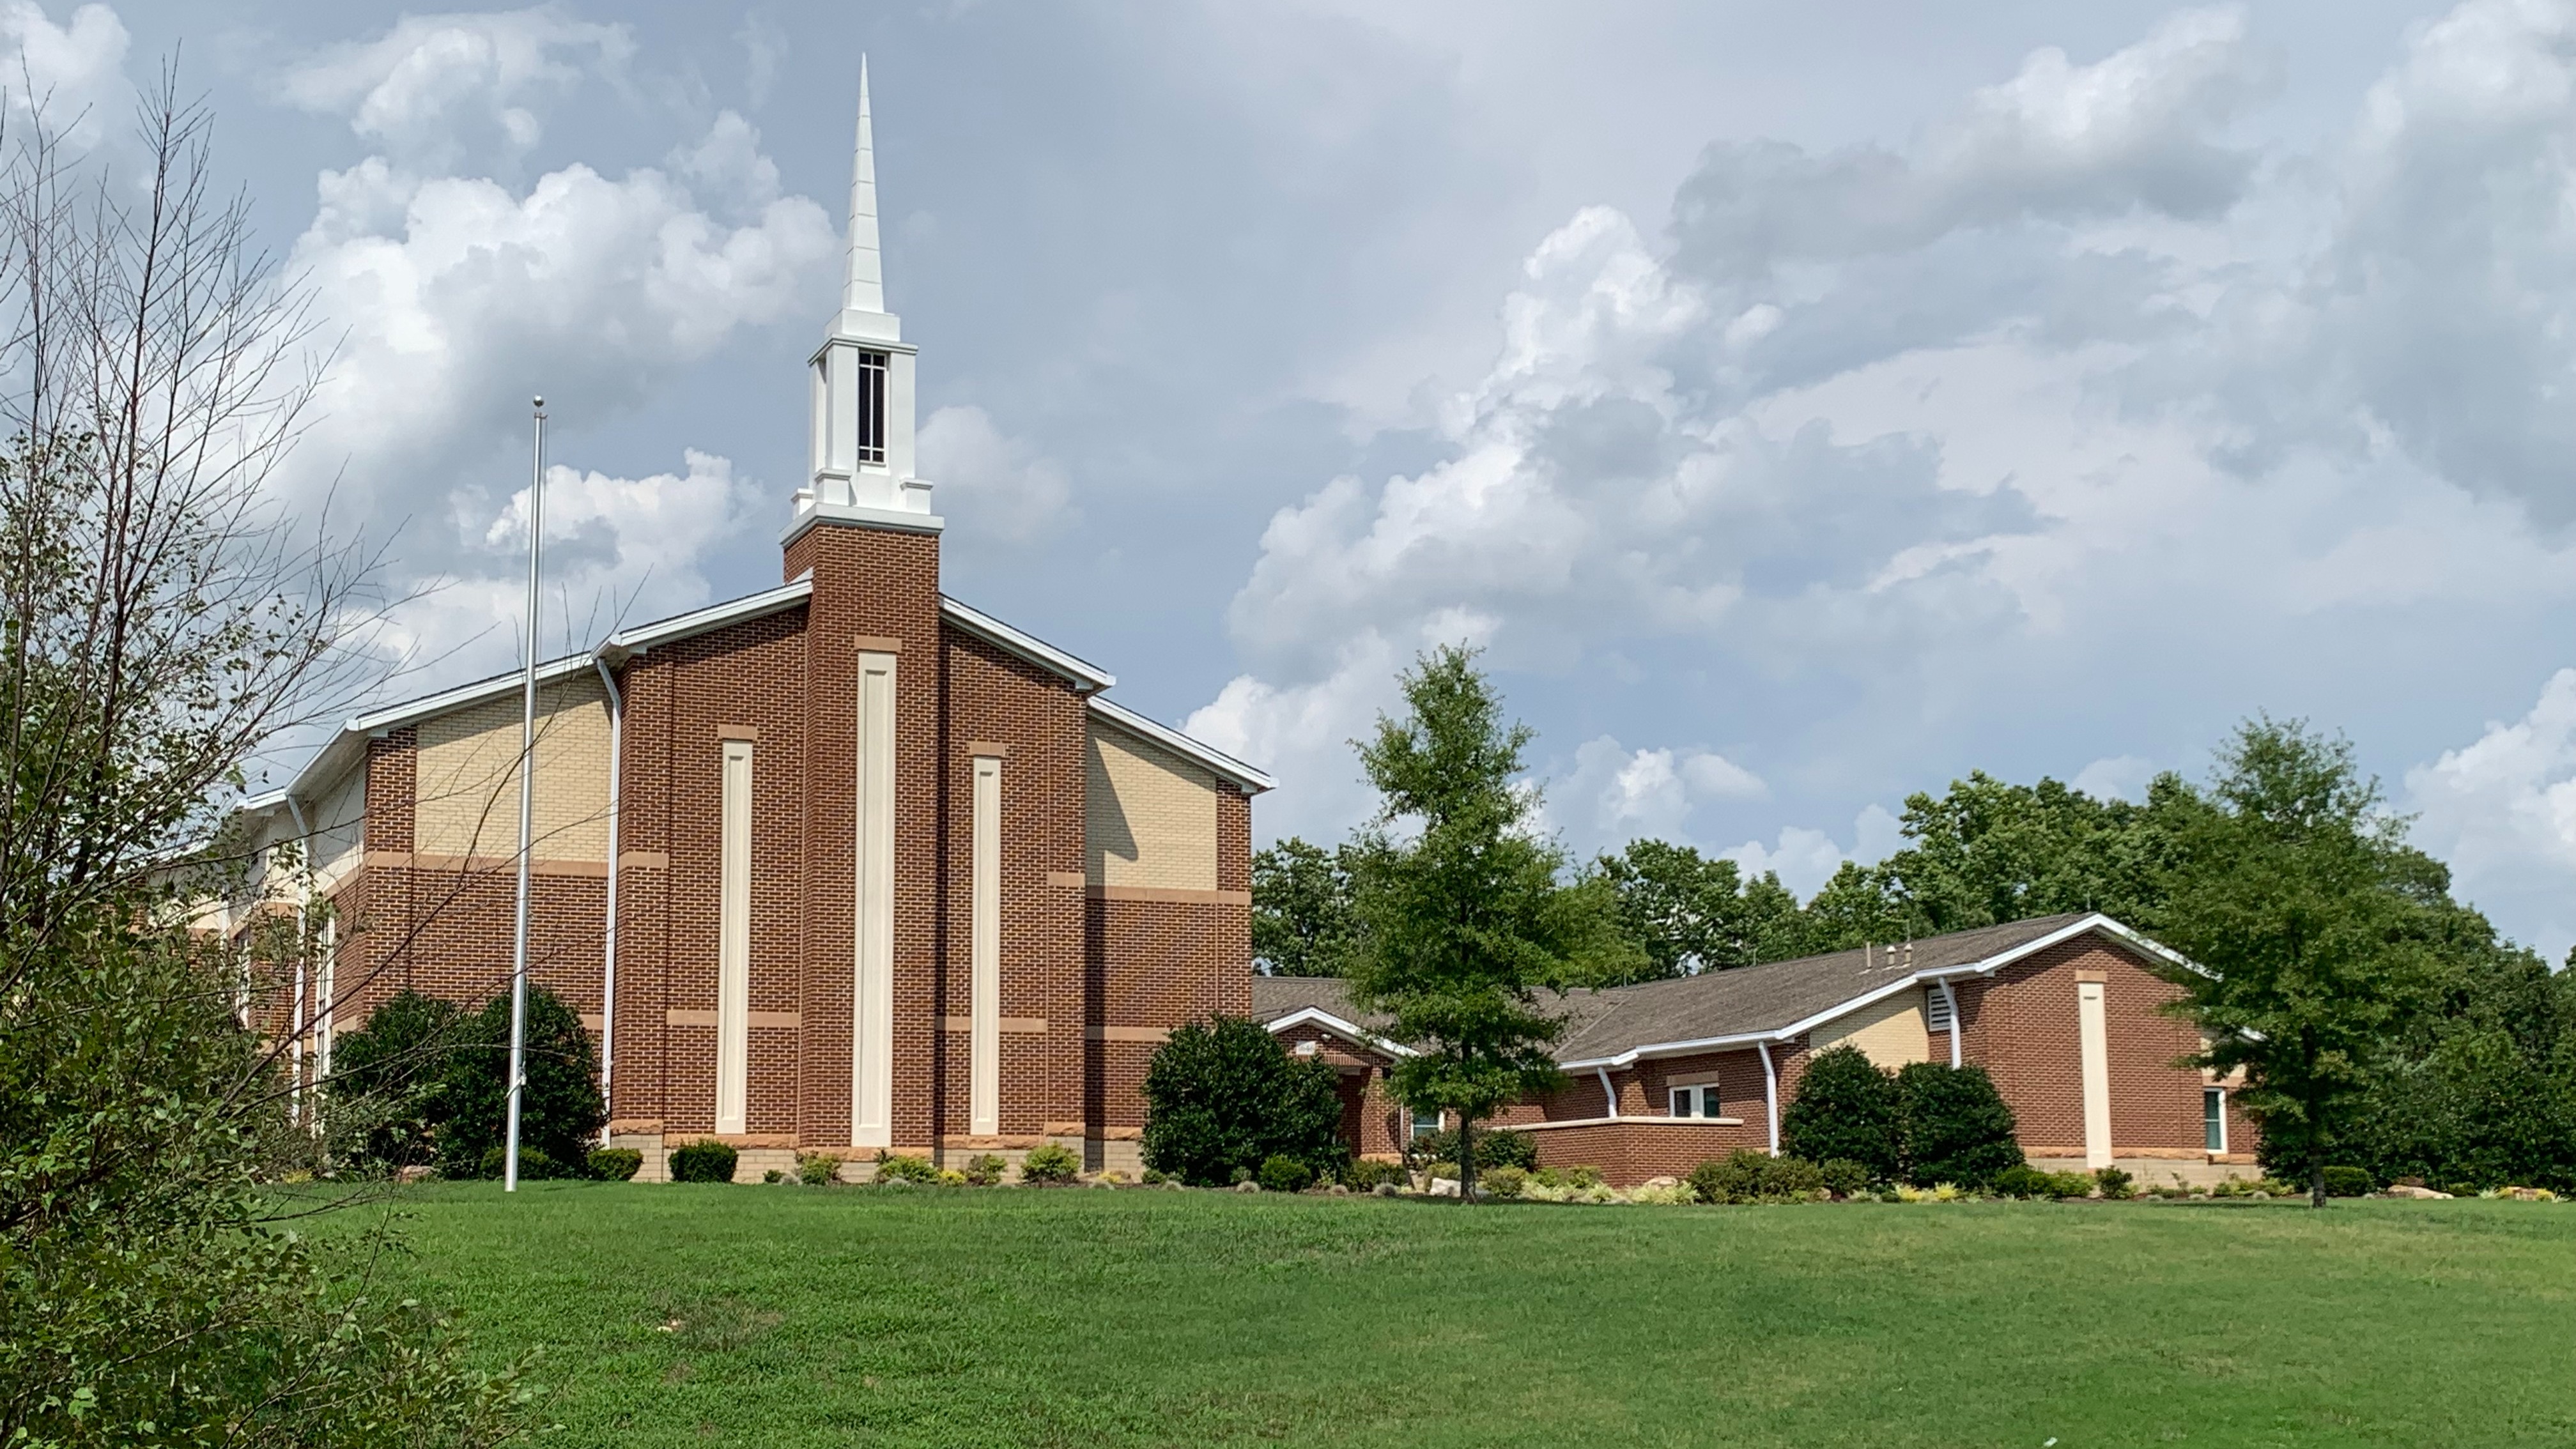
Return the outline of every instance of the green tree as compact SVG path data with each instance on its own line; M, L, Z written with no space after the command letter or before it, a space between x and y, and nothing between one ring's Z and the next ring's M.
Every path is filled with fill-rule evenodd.
M1263 974L1286 976L1343 976L1352 955L1359 947L1362 927L1353 899L1353 845L1346 843L1330 851L1293 836L1255 853L1252 863L1252 943L1256 966Z
M1528 728L1503 722L1500 701L1466 649L1445 646L1421 658L1401 679L1408 709L1403 719L1384 717L1359 754L1381 804L1363 839L1357 896L1368 939L1349 976L1355 1005L1390 1017L1388 1035L1419 1047L1392 1071L1393 1093L1410 1107L1454 1111L1468 1130L1523 1093L1552 1088L1561 1078L1549 1049L1563 1028L1542 994L1571 981L1617 974L1617 959L1634 951L1619 934L1612 894L1600 881L1563 885L1564 853L1529 828L1539 798L1521 780ZM1472 1199L1472 1143L1462 1152L1463 1200Z
M337 1152L347 1161L378 1168L424 1165L436 1157L432 1129L447 1116L442 1091L454 1051L464 1036L464 1019L455 1004L406 989L377 1005L362 1026L341 1035L335 1043L332 1072L326 1087L332 1107L328 1119Z
M2333 1149L2352 1130L2352 1115L2434 980L2439 917L2427 907L2422 856L2403 847L2403 822L2385 811L2376 783L2360 776L2348 741L2316 735L2301 722L2259 718L2244 725L2220 752L2218 772L2179 832L2179 867L2170 873L2159 934L2200 969L2170 972L2185 995L2176 1007L2197 1022L2211 1046L2197 1061L2224 1073L2244 1069L2249 1083L2241 1098L2262 1126L2266 1159L2300 1172L2310 1184L2312 1205L2326 1205L2325 1169Z
M1940 1062L1910 1062L1896 1071L1894 1084L1902 1123L1902 1170L1915 1185L1929 1187L1945 1182L1981 1188L1991 1183L1999 1172L2024 1163L2024 1155L2015 1137L2015 1118L1983 1067L1972 1065L1955 1068Z
M1604 854L1595 862L1591 873L1609 883L1622 932L1638 949L1634 972L1592 983L1603 986L1689 975L1804 954L1806 934L1797 901L1772 872L1747 882L1734 860L1704 857L1695 847L1639 838L1616 854Z
M1268 1030L1243 1018L1221 1016L1177 1027L1150 1060L1142 1089L1148 1111L1142 1146L1146 1165L1196 1186L1232 1183L1236 1170L1256 1172L1273 1156L1291 1157L1318 1174L1336 1172L1347 1152L1339 1137L1341 1109L1336 1069L1320 1059L1292 1057Z

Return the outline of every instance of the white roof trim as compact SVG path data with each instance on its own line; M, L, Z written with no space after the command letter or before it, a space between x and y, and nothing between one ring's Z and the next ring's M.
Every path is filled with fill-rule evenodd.
M808 599L814 589L810 572L779 587L612 633L596 652L642 653L650 648L731 624L780 612Z
M343 733L365 734L390 729L516 692L524 687L524 672L517 670L352 717L343 725ZM546 661L537 667L538 682L547 683L590 672L592 655L585 653Z
M1410 1057L1419 1054L1413 1049L1370 1032L1319 1007L1309 1006L1264 1024L1266 1029L1274 1034L1295 1026L1313 1024L1353 1042L1394 1055Z
M1186 756L1251 793L1274 789L1277 783L1271 776L1187 735L1104 698L1094 695L1086 703L1110 722Z
M1992 975L2005 966L2084 934L2105 934L2187 971L2203 972L2195 963L2109 916L2096 912L2044 935L1976 961L1943 968L1928 968L1893 980L1849 998L1780 1029L1682 1041L1643 1044L1606 1058L1560 1061L1563 1069L1625 1068L1646 1057L1659 1057L1788 1040L1903 991L1963 977Z
M1088 692L1113 687L1116 678L1098 667L1012 627L943 593L939 601L942 619L993 644L1063 676Z

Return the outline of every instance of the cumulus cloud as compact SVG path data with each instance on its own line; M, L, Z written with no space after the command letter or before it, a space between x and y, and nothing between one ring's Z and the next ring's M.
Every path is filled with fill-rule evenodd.
M943 515L957 518L978 536L1022 545L1045 538L1061 529L1072 515L1070 482L1062 465L1001 432L984 409L970 404L938 408L921 425L917 442L920 468L936 486L936 503Z
M1696 807L1714 802L1757 799L1768 792L1762 779L1720 754L1702 749L1657 747L1628 750L1614 736L1602 735L1577 747L1573 771L1549 789L1552 808L1582 843L1611 849L1629 839L1646 836L1677 840L1691 839L1690 816Z
M1885 859L1903 844L1901 822L1881 806L1874 804L1865 807L1854 820L1851 848L1846 852L1824 831L1808 827L1783 827L1770 845L1754 840L1718 853L1735 861L1748 878L1776 871L1785 886L1803 897L1814 893L1848 860L1866 865Z
M2546 683L2532 709L2518 721L2490 723L2480 738L2409 771L2405 778L2406 801L2418 815L2417 840L2451 862L2460 894L2501 909L2522 924L2527 939L2555 959L2576 942L2576 910L2569 905L2570 887L2576 887L2576 669L2561 669Z
M635 45L627 27L575 21L551 6L510 12L406 16L375 41L331 47L288 70L281 86L286 99L309 110L345 115L357 135L410 163L436 167L450 166L476 142L494 142L511 154L524 152L542 139L541 105L563 97L600 70L618 68L632 55Z
M133 95L123 71L131 34L108 4L85 4L72 11L66 24L55 24L36 0L18 0L0 7L0 91L11 124L31 122L40 112L47 127L69 144L84 149L96 145L109 127L123 122Z

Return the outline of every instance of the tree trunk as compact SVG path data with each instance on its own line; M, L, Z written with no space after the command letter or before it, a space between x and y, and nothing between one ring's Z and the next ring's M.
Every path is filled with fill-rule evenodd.
M1462 1206L1472 1201L1475 1180L1474 1161L1474 1146L1472 1138L1472 1120L1461 1110L1459 1136L1459 1168L1461 1176L1460 1195Z
M2311 1174L2311 1206L2315 1209L2323 1209L2327 1203L2327 1194L2325 1180L2325 1166L2322 1151L2312 1153Z

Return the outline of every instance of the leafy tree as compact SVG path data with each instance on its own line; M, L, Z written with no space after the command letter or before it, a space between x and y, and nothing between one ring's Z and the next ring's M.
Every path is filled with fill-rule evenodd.
M299 723L344 713L367 617L366 561L328 542L303 539L271 510L273 472L304 425L309 331L302 301L250 245L248 203L215 182L206 154L209 117L180 103L167 74L141 113L143 165L109 178L55 149L59 127L41 115L8 133L17 148L0 166L1 311L0 452L0 1443L15 1445L474 1445L507 1433L512 1383L468 1371L446 1327L416 1304L371 1301L362 1275L370 1234L324 1248L275 1224L326 1206L280 1180L316 1161L278 973L312 957L311 910L261 913L311 894L293 847L230 858L220 828L253 760ZM260 920L234 941L197 939L185 928L203 889L255 875L239 902Z
M325 1086L332 1106L328 1120L340 1154L350 1161L386 1168L426 1163L436 1155L431 1130L448 1115L442 1093L452 1056L463 1034L461 1013L453 1003L405 989L377 1006L361 1027L341 1034L335 1044L332 1073Z
M1808 1062L1795 1095L1782 1117L1782 1145L1788 1154L1814 1163L1843 1159L1863 1164L1876 1182L1896 1178L1901 1167L1904 1123L1895 1079L1855 1047L1845 1045L1820 1053Z
M2423 857L2403 848L2403 823L2384 810L2376 783L2360 776L2349 743L2266 717L2244 724L2220 754L2219 772L2179 833L2181 868L2172 872L2160 929L2164 940L2202 969L2170 973L2186 995L2178 1007L2198 1023L2211 1046L2197 1061L2222 1072L2247 1071L2244 1103L2261 1124L2266 1158L2305 1175L2315 1207L2326 1204L2325 1166L2414 1009L2426 1003L2438 956L2439 914L2428 910Z
M1593 874L1610 884L1622 932L1639 950L1634 972L1591 984L1606 986L1689 975L1804 954L1805 932L1796 899L1771 872L1747 882L1734 860L1703 857L1695 847L1639 838L1617 854L1604 854L1594 863Z
M2532 953L2491 945L2488 949L2446 952L2430 1008L2415 1014L2398 1059L2378 1069L2333 1157L2362 1166L2383 1182L2411 1176L2442 1185L2535 1185L2576 1192L2576 971L2552 972Z
M594 1049L577 1016L551 991L531 983L527 995L524 1035L526 1081L521 1102L522 1147L536 1147L557 1164L581 1165L606 1119ZM439 1116L435 1132L442 1173L454 1177L478 1176L487 1153L505 1145L510 999L505 991L461 1027L438 1089Z
M1401 679L1408 709L1403 719L1384 717L1359 754L1381 803L1364 841L1357 896L1368 939L1349 976L1355 1005L1391 1017L1388 1034L1419 1047L1392 1072L1394 1094L1412 1108L1454 1111L1468 1130L1523 1093L1551 1089L1561 1078L1549 1049L1562 1029L1541 993L1574 980L1619 974L1616 959L1634 950L1618 934L1614 897L1601 881L1561 885L1564 853L1528 827L1539 798L1521 782L1528 728L1502 721L1500 701L1466 649L1445 646L1421 658ZM1472 1190L1474 1154L1464 1150L1460 1166Z
M1146 1165L1195 1185L1227 1185L1238 1169L1257 1172L1271 1157L1290 1156L1318 1174L1335 1170L1346 1151L1338 1136L1341 1114L1336 1070L1322 1060L1293 1058L1268 1030L1243 1018L1221 1016L1177 1027L1150 1060L1142 1089L1148 1110L1142 1145Z
M1933 1186L1945 1182L1978 1188L1990 1184L1998 1173L2025 1162L2016 1138L2014 1116L1982 1067L1972 1065L1955 1068L1939 1062L1913 1062L1900 1068L1893 1079L1903 1126L1901 1169L1916 1186Z
M1920 914L1912 909L1885 868L1863 866L1847 860L1807 904L1802 913L1803 940L1799 954L1844 950L1870 943L1883 943L1929 933Z
M1255 853L1252 863L1252 942L1256 966L1263 974L1289 976L1338 976L1345 975L1351 955L1360 947L1361 923L1353 901L1353 845L1347 843L1330 851L1293 836Z

